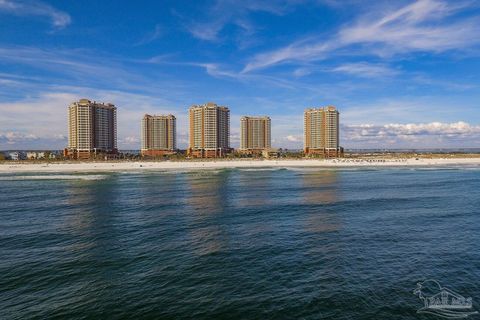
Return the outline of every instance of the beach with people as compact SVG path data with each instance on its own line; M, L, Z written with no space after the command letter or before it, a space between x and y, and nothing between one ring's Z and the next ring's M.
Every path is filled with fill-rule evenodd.
M237 159L233 160L227 159L203 160L168 161L103 161L39 162L30 163L20 162L5 162L0 165L0 173L35 172L86 172L119 171L144 170L158 170L211 169L233 168L292 167L316 167L320 168L365 167L407 167L411 166L418 167L465 166L475 166L480 165L480 158L446 158L347 158L325 159L276 159L270 160L260 159L256 160L250 159Z

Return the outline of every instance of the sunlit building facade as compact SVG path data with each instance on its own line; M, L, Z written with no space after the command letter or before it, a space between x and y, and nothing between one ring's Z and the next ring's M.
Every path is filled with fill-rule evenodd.
M231 151L230 144L230 112L228 108L223 106L219 106L214 103L210 102L203 105L194 105L189 108L189 146L187 152L189 156L203 158L222 157Z
M337 157L343 155L343 149L339 145L339 112L334 106L328 106L323 108L311 108L304 111L304 151L306 155L322 155L328 157Z
M254 153L262 153L263 151L270 150L271 146L271 119L268 117L261 117L243 116L240 120L240 126L241 136L240 147L239 151L243 153L253 154Z
M73 102L68 108L68 145L64 153L65 156L73 158L89 158L100 153L103 154L112 154L117 153L117 118L116 107L110 103L101 103L94 101L93 102L87 99L82 99L77 102Z
M150 115L146 114L141 121L141 152L142 156L161 156L176 153L176 118L172 115Z

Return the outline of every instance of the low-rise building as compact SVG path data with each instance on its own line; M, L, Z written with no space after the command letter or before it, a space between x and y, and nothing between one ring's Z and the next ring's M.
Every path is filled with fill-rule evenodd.
M17 160L22 160L26 157L22 153L17 151L12 151L14 152L9 152L7 158L10 160L19 161Z
M280 152L279 150L275 148L276 149L269 148L271 149L264 149L262 152L262 156L265 158L279 158L280 156Z
M27 152L26 153L26 159L30 160L45 159L46 155L46 152L29 151Z

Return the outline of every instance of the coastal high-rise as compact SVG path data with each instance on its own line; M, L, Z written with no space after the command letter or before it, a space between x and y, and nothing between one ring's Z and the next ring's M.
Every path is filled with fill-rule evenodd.
M245 153L260 153L267 150L271 149L271 119L268 117L261 117L243 116L240 120L241 141L240 142L240 152Z
M230 146L230 112L228 108L223 106L219 106L214 103L210 102L203 105L194 105L189 108L189 146L187 151L190 156L210 158L211 157L221 157L231 151Z
M101 103L94 101L93 102L87 99L81 99L77 102L73 102L68 108L68 129L69 133L68 140L68 145L64 152L65 156L73 158L88 158L99 153L117 153L117 122L116 107L110 103Z
M323 155L327 157L335 157L343 155L343 149L339 145L339 113L334 106L328 106L323 108L316 108L306 109L304 113L304 151L306 155L312 155L316 154Z
M172 115L154 115L154 116L146 114L141 121L141 152L142 156L159 156L176 153L176 118Z

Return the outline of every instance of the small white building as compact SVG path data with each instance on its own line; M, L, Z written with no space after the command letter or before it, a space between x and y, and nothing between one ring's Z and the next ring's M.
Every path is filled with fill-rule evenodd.
M40 159L44 159L45 157L45 152L41 152L31 151L26 153L26 158L30 160Z
M8 153L8 157L10 160L14 160L17 161L21 159L21 154L18 152L10 152Z

